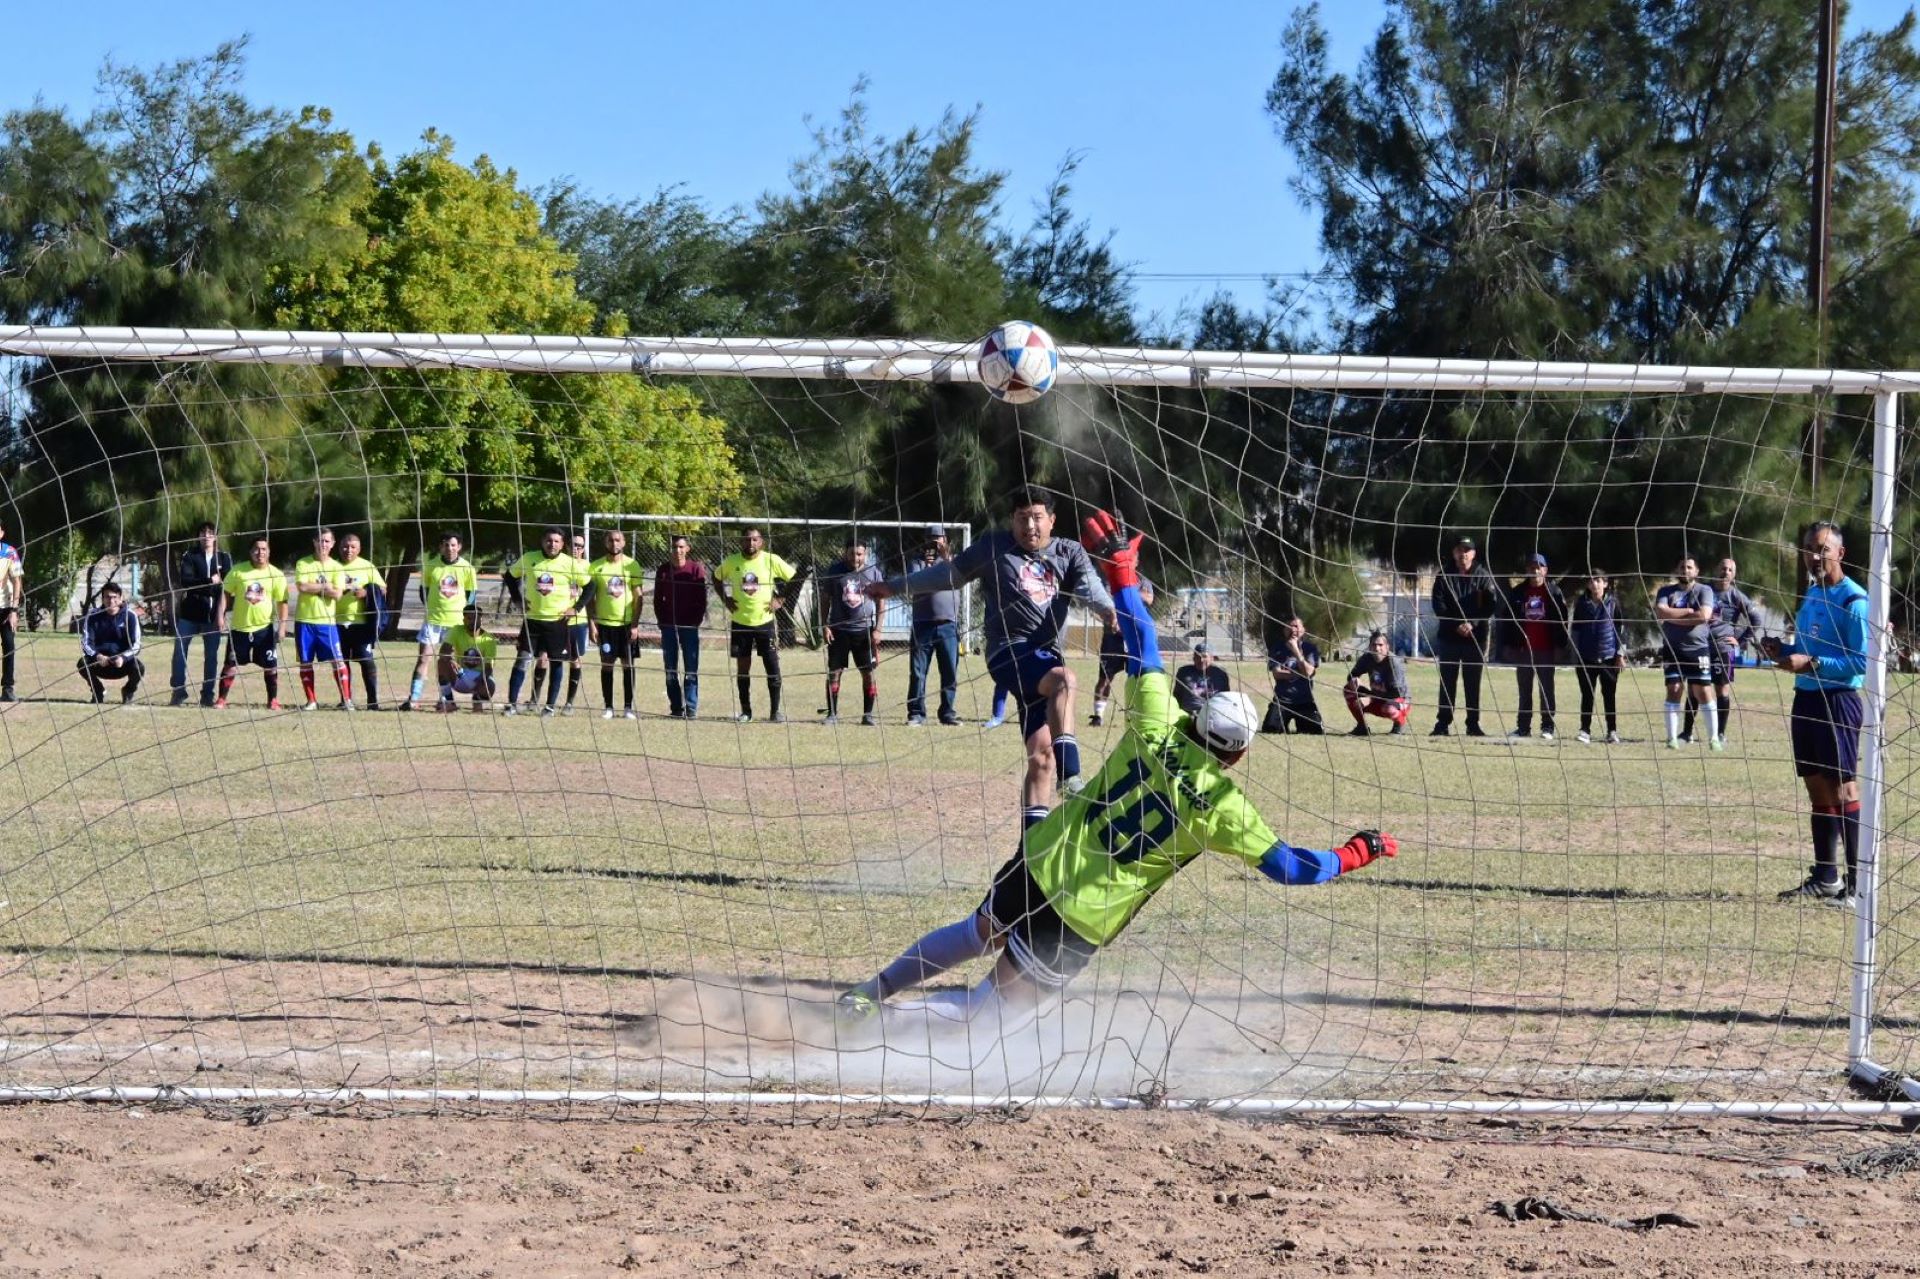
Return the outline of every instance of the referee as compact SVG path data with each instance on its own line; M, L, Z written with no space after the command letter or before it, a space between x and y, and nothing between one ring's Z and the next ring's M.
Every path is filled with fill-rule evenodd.
M1837 524L1819 520L1808 527L1801 543L1801 560L1811 582L1796 614L1794 644L1769 637L1762 641L1762 652L1780 668L1795 675L1790 735L1797 772L1803 780L1812 806L1811 826L1813 862L1805 882L1780 894L1781 901L1811 901L1843 908L1855 906L1860 815L1857 764L1864 709L1860 691L1867 666L1868 592L1844 574L1844 542ZM1846 854L1843 874L1838 853Z

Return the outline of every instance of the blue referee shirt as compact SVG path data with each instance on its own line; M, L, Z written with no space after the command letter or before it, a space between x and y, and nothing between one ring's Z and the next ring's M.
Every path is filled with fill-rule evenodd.
M1845 578L1832 586L1816 583L1808 588L1796 616L1796 642L1782 646L1782 653L1804 653L1814 660L1813 670L1795 676L1795 690L1857 689L1863 685L1867 661L1868 593L1852 579Z

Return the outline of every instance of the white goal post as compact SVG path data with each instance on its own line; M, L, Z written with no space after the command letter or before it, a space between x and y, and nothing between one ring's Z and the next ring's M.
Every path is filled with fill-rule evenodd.
M1792 1114L1920 1114L1920 1083L1875 1055L1876 984L1881 964L1884 835L1910 816L1889 817L1887 730L1893 593L1903 587L1896 566L1902 398L1920 391L1920 372L1455 360L1062 346L1056 395L1162 389L1182 390L1311 391L1375 396L1399 394L1860 396L1872 399L1870 505L1862 514L1868 544L1864 561L1870 613L1860 768L1859 893L1852 924L1846 1069L1854 1081L1888 1099L1881 1102L1569 1101L1263 1096L1226 1104L1251 1110L1311 1113ZM86 363L209 362L391 370L482 369L528 374L790 379L829 382L975 383L974 343L954 341L733 338L626 338L1 326L0 357ZM584 517L590 540L610 527L647 531L654 541L633 551L651 570L666 532L697 528L710 534L756 523L796 538L851 528L893 535L881 561L889 573L929 523L944 523L958 551L970 542L973 531L957 521L837 520L592 512ZM941 1098L846 1089L799 1100L910 1103ZM1085 1098L969 1096L958 1104L1088 1104ZM609 1092L588 1088L555 1097L614 1096L628 1101L681 1095L668 1089ZM9 1088L0 1080L0 1098L88 1094L88 1089ZM507 1099L511 1093L454 1088L431 1094ZM207 1089L207 1095L280 1095L273 1089ZM884 616L892 634L900 633L900 605L890 605ZM700 1098L775 1095L707 1091ZM192 1097L196 1088L164 1088L170 1096ZM966 616L974 624L973 589L968 588Z

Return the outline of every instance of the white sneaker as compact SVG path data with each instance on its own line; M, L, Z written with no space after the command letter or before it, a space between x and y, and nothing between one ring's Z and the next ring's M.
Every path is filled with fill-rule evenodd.
M1709 745L1711 750L1717 752L1724 752L1726 748L1724 736L1716 736L1711 739Z
M540 716L543 718L553 717L556 712L556 708L551 705L543 705L540 710Z
M611 720L615 718L615 712L610 708L606 708L600 717L604 720Z
M319 707L317 701L309 701L302 706L302 712L308 712L318 711Z
M622 717L627 720L637 720L638 716L635 710L629 708L624 711Z
M1681 749L1682 744L1679 738L1676 736L1668 739L1666 744L1667 749L1675 751Z
M509 717L516 716L520 713L519 707L515 704L510 702L505 707L502 714Z
M1539 737L1542 742L1551 742L1555 740L1555 736L1553 732L1543 730Z
M1581 731L1576 734L1576 741L1581 744L1590 744L1591 740L1590 734L1585 731Z
M1609 745L1618 745L1623 742L1617 731L1610 731L1606 736L1605 743Z

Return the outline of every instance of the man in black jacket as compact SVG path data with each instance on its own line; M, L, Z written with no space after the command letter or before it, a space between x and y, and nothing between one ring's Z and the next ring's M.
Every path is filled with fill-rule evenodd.
M1436 621L1435 648L1441 679L1438 714L1431 736L1446 736L1451 732L1457 685L1464 681L1466 736L1485 736L1480 723L1480 693L1489 625L1501 595L1488 568L1477 562L1477 547L1470 538L1460 537L1451 548L1452 568L1436 575L1431 600Z
M76 667L88 682L94 704L105 701L104 681L126 680L121 699L123 704L133 702L145 669L138 656L141 646L141 629L137 616L124 608L122 590L117 583L110 581L101 588L99 608L87 614L81 626L81 655Z
M202 707L212 707L219 672L220 634L216 621L218 602L227 573L233 568L231 554L219 549L216 528L211 522L201 524L196 545L182 554L175 566L174 640L171 673L171 705L177 707L188 703L187 668L189 654L195 636L203 640L204 658L200 700Z

